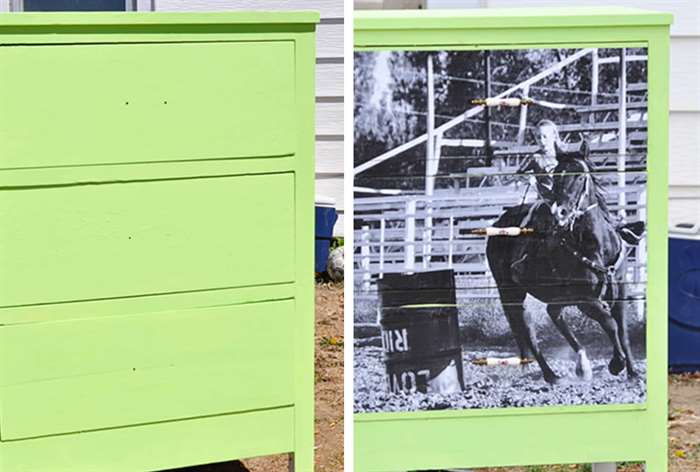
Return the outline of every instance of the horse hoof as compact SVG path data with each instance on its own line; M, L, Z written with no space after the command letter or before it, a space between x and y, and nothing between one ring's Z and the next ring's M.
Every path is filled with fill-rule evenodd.
M578 377L583 380L588 381L592 381L592 369L591 364L586 354L585 350L582 349L577 352L577 360L575 372Z
M627 370L627 376L629 380L635 380L639 379L640 375L639 374L635 369L628 367Z
M624 358L621 358L613 357L609 364L609 372L613 375L617 376L618 375L624 370L625 366L625 362Z
M553 372L549 372L544 374L544 380L548 383L554 385L560 383L561 379L558 375Z

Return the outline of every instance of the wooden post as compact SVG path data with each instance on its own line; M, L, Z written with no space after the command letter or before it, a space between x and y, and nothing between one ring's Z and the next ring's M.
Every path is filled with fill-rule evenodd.
M404 268L406 273L413 273L415 269L415 224L416 200L411 199L406 201L405 234L404 259Z
M635 269L635 283L641 283L642 280L647 280L647 273L646 264L640 267L638 263L641 261L647 261L646 237L643 236L636 248ZM647 191L643 190L640 194L637 200L637 205L642 205L638 213L640 220L646 222L647 218ZM644 303L636 303L637 309L637 320L641 320L644 319L646 307Z
M438 165L436 165L435 158L435 138L434 127L435 123L434 80L432 55L428 53L427 60L427 121L426 125L427 131L426 153L425 176L425 191L426 199L425 203L426 215L424 220L423 241L423 268L428 269L430 260L432 233L432 212L431 197L433 194Z
M486 135L485 142L486 166L492 166L492 147L491 149L492 138L490 122L490 111L488 106L484 107ZM485 85L485 98L491 98L490 74L491 72L490 57L490 53L487 49L484 53Z
M598 50L594 49L591 56L592 60L591 83L591 108L598 104L599 79L599 57ZM595 114L592 110L589 116L589 123L595 123Z
M626 74L626 49L622 47L620 51L619 74L619 89L618 98L619 102L618 115L618 154L617 158L618 186L621 190L618 195L619 213L624 219L626 212L624 208L626 204L626 198L625 189L626 183L625 179L626 161L626 143L627 139L626 126L627 119L626 94L627 79Z
M450 216L449 221L449 225L448 248L448 268L453 268L453 255L454 249L453 251L454 229L454 216Z
M360 251L361 255L361 267L363 271L362 278L362 287L363 291L369 291L371 282L370 263L370 237L369 226L365 225L362 226L361 241L361 247Z
M435 123L434 84L433 64L432 55L428 54L427 61L427 118L426 127L427 131L426 154L425 177L426 177L425 186L425 191L426 195L432 195L434 187L435 177L436 172L433 172L434 166L434 140L435 136L434 127Z
M521 145L524 143L525 134L527 122L528 105L520 104L520 112L519 125L517 139L517 143ZM529 84L522 88L523 98L529 97Z
M638 205L643 205L639 212L639 216L640 220L646 222L647 218L647 192L645 188L641 193L638 199ZM637 250L637 259L640 260L647 261L646 237L643 237L639 243ZM639 279L635 282L639 282L642 280L646 280L647 275L646 270L646 263L641 269Z
M380 231L379 254L379 279L383 279L384 265L384 255L385 233L386 220L383 217L380 221Z

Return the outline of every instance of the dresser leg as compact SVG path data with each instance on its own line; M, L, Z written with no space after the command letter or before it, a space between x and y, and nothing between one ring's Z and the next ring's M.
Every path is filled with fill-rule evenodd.
M592 465L592 471L595 472L616 472L617 468L615 463L595 463L593 464Z
M314 472L314 459L313 454L299 453L295 453L289 455L289 463L288 470L291 472Z

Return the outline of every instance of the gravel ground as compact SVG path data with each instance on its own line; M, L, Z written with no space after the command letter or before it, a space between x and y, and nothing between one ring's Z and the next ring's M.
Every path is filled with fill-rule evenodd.
M477 366L470 363L468 359L498 355L495 351L470 351L464 362L465 391L451 395L414 393L410 395L387 393L381 347L355 347L355 380L354 391L356 412L385 412L427 410L557 405L626 403L639 403L645 401L646 389L644 378L646 373L646 361L637 361L636 365L641 376L636 380L628 380L626 375L614 376L609 373L607 367L608 357L591 359L594 373L592 382L581 382L574 376L575 360L551 358L547 360L553 369L562 376L566 376L559 385L549 385L543 380L538 366L534 364L523 367L493 367Z
M695 374L673 375L669 376L669 470L673 472L695 472L700 471L700 373Z

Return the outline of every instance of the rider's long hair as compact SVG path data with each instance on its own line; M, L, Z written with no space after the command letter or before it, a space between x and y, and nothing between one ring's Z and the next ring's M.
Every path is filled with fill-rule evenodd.
M550 128L554 134L555 144L555 155L559 154L559 152L565 149L565 147L560 135L558 127L553 121L547 119L543 119L536 124L536 129L545 128Z

